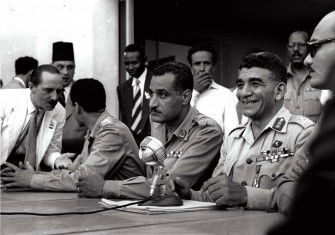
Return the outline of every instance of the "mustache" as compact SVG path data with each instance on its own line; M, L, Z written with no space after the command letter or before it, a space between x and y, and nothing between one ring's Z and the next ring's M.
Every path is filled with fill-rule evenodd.
M298 52L294 52L292 56L303 56Z
M156 107L152 107L151 109L150 107L150 112L161 112L159 111L158 111Z

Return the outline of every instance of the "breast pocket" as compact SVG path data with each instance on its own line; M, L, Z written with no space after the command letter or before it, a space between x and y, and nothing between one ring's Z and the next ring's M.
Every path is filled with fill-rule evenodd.
M306 116L307 115L313 116L320 115L321 109L321 105L320 101L321 91L313 88L306 88L305 92L304 108Z
M284 175L287 170L291 164L292 158L293 157L289 157L287 158L283 158L281 159L277 162L270 162L270 161L262 163L259 175L259 187L262 188L266 189L270 189L276 186L278 178L283 175Z

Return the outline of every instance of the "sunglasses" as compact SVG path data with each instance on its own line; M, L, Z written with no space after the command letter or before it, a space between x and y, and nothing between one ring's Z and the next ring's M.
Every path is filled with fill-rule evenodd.
M317 51L322 45L330 42L335 41L335 38L327 38L329 39L324 39L315 41L307 42L307 44L311 57L314 57Z

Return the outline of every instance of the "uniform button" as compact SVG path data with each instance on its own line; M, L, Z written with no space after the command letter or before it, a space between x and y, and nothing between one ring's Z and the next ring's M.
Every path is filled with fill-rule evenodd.
M271 177L274 178L276 177L276 174L272 174Z
M253 162L252 159L248 158L247 157L246 162L247 164L251 164Z
M246 181L242 181L241 184L242 186L246 186L247 185Z

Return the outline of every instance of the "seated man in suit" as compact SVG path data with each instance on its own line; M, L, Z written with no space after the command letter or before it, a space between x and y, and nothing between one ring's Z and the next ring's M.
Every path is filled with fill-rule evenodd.
M131 130L138 145L139 145L144 138L150 134L148 90L151 80L152 74L146 67L146 62L147 62L144 49L140 46L135 44L129 44L124 51L124 64L130 78L118 86L117 89L121 119Z
M286 67L277 55L269 52L260 52L247 55L241 61L237 83L237 96L239 101L237 107L249 120L246 124L238 127L231 131L226 139L221 152L221 157L211 179L205 182L200 191L191 191L187 183L181 178L175 178L175 189L182 197L195 200L211 201L220 206L228 207L233 206L239 206L251 209L271 211L277 209L277 205L274 199L274 191L277 183L283 176L290 165L294 154L302 149L313 129L314 123L306 117L293 115L283 106L286 89Z
M0 140L1 160L0 165L7 161L16 165L20 162L24 162L29 161L34 168L40 169L41 165L52 169L65 166L71 162L69 159L60 157L62 129L65 121L65 111L58 102L59 96L63 89L62 80L60 73L53 65L42 65L33 71L29 85L30 89L7 89L0 92L0 130Z
M88 128L89 132L86 136L84 147L82 152L68 169L58 170L50 172L35 172L33 168L28 164L25 169L21 169L9 163L6 163L14 172L2 171L2 180L5 181L5 187L9 187L13 186L20 187L31 187L35 189L58 191L76 191L76 183L79 177L85 175L96 174L107 179L122 180L141 175L145 175L144 166L143 162L138 157L138 148L134 139L128 128L120 121L113 117L105 110L106 106L106 94L103 86L98 80L92 79L80 79L73 84L70 94L74 107L74 114L78 122Z
M187 182L193 187L198 183L203 181L204 176L210 168L211 163L218 153L222 143L222 132L220 127L216 121L200 113L189 105L192 96L193 82L192 74L189 68L181 63L171 62L162 65L153 71L153 78L152 78L149 91L150 95L150 107L152 123L152 136L160 140L164 145L167 151L168 155L164 162L165 168L170 176L179 176ZM94 197L109 196L117 198L144 198L149 196L150 188L150 182L152 181L153 169L151 166L147 166L147 178L143 177L137 177L127 180L122 181L118 180L109 180L105 181L102 177L95 175L84 176L79 179L78 186L80 189L80 196Z
M15 73L16 73L15 77L11 79L11 80L7 85L2 88L6 89L18 89L27 88L27 86L31 76L33 70L37 68L38 64L37 60L31 57L25 56L26 57L21 57L16 60L15 63Z

